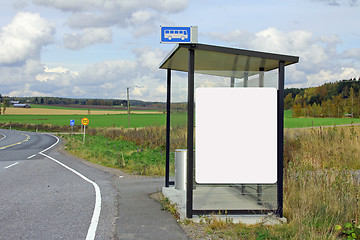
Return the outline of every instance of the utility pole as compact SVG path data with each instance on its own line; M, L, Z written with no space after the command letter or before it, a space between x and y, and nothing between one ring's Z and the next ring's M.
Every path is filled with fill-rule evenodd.
M130 110L129 95L129 89L131 88L127 87L127 102L128 116L128 128L130 128Z

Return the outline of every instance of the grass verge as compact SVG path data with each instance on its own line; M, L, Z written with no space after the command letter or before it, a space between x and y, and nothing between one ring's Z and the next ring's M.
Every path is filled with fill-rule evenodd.
M76 156L87 160L93 163L114 168L119 168L125 171L136 175L159 176L164 176L165 172L165 155L164 150L160 147L148 148L129 141L119 139L115 140L101 135L87 135L85 139L85 143L83 143L83 135L61 135L67 142L65 147L67 151ZM174 173L174 163L171 161L171 169Z
M349 127L338 127L298 130L287 129L285 132L284 151L284 215L289 222L281 225L269 226L262 224L251 225L237 224L231 221L223 222L219 220L215 216L205 217L202 223L197 224L189 221L182 222L188 233L194 239L360 239L356 234L360 232L359 225L360 193L359 174L356 170L360 170L360 126L351 126Z

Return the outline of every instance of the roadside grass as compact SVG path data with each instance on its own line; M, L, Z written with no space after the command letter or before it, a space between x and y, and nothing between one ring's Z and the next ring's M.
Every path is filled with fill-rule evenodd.
M360 191L359 177L354 170L360 170L360 141L359 137L360 133L360 126L352 126L348 127L339 127L323 128L303 130L285 130L284 159L284 215L288 218L290 226L292 223L296 229L295 239L339 239L339 232L335 231L335 226L338 224L342 225L353 220L356 222L356 227L359 223L359 207Z
M115 140L99 135L86 135L85 145L83 142L83 135L60 135L67 141L65 146L67 151L76 156L87 160L93 163L114 168L119 168L125 171L136 175L159 176L165 176L165 155L164 151L161 147L147 148L136 145L136 143L123 140ZM171 169L174 173L174 163L171 161Z
M78 157L85 159L93 163L102 165L107 167L118 168L130 173L138 175L157 176L165 176L165 165L166 143L165 136L166 128L163 126L152 126L148 127L131 129L119 128L92 128L87 131L84 145L83 140L83 135L59 135L67 141L66 146L67 151ZM170 174L174 175L175 171L174 160L174 150L180 148L186 144L186 128L182 127L176 127L171 129L171 134L175 139L171 145L170 162Z
M360 192L359 179L355 171L360 169L360 126L355 126L306 129L286 129L284 143L284 215L289 222L281 225L269 226L262 224L251 225L237 224L230 221L221 223L216 217L209 217L204 219L203 223L197 224L185 221L183 225L192 225L202 229L198 237L208 236L212 239L343 239L341 233L335 229L336 225L344 226L348 223L353 221L359 226ZM86 159L109 166L114 165L130 173L148 175L163 175L165 164L164 150L163 133L161 127L155 127L129 130L125 129L104 129L90 134L86 144L82 144L82 136L66 136L69 140L67 146L75 150L72 153ZM185 128L171 130L184 132ZM174 163L172 160L171 165L172 171L174 171ZM80 155L75 151L82 151L84 155ZM184 133L173 133L179 136Z
M61 137L67 140L66 149L74 155L94 163L108 167L119 168L127 172L138 175L157 176L165 176L165 165L166 143L165 136L166 128L163 126L152 126L138 129L112 128L93 128L88 130L85 139L85 145L83 142L83 135L61 135ZM179 139L172 144L170 159L170 174L174 175L174 150L183 146L186 142L186 128L177 127L171 129L171 134Z
M200 228L201 232L187 231L195 239L201 238L212 239L360 239L360 237L349 231L359 232L360 200L360 174L355 171L360 169L360 126L352 126L348 127L337 127L310 129L286 129L284 143L284 215L287 219L287 223L281 225L269 226L262 224L248 225L233 223L232 221L222 222L215 216L205 217L203 222L199 224L184 220L185 230L189 224L191 229ZM350 224L353 228L347 228Z

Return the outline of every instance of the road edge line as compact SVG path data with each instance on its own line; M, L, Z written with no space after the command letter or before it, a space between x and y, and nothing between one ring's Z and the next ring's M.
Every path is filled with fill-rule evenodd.
M20 163L18 162L16 162L8 166L4 167L4 169L7 169L16 165Z
M101 209L101 193L100 188L97 184L80 173L61 162L44 153L46 151L57 145L60 140L59 139L59 138L53 135L49 134L47 134L57 139L57 142L44 150L43 150L38 153L49 159L57 163L80 177L84 180L92 184L95 190L95 205L92 218L91 221L86 238L86 240L91 240L95 239L96 232L98 223L99 221Z

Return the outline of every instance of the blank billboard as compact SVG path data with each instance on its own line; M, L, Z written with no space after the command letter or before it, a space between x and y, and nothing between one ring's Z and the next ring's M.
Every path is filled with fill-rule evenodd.
M202 184L253 184L257 183L270 184L276 183L277 179L277 90L273 88L196 88L195 159L195 169L196 182Z

